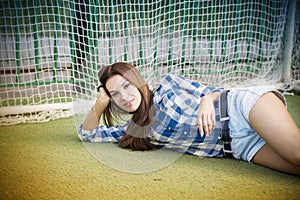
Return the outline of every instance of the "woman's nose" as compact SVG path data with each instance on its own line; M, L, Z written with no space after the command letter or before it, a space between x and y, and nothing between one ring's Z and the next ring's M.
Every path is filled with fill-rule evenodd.
M121 94L121 97L123 101L127 101L129 98L129 94L125 92Z

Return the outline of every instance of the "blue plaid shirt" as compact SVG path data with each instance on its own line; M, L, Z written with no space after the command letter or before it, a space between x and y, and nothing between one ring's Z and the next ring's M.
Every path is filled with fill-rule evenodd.
M190 80L182 76L172 74L168 74L162 81L158 88L154 92L155 117L150 129L150 139L152 143L161 147L173 149L183 153L207 157L223 157L223 146L222 142L219 138L221 131L219 105L219 101L218 100L214 103L215 107L217 126L210 135L201 137L198 128L196 125L199 105L201 98L207 94L217 91L223 90L212 87L208 87L196 82ZM129 120L125 125L112 127L100 126L91 131L83 130L81 125L78 133L80 140L87 142L119 142L129 123Z

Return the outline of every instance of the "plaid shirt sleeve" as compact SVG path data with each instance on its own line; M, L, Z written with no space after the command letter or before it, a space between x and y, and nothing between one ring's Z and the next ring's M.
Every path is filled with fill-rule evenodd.
M80 126L78 130L78 135L81 141L86 142L119 142L126 130L129 123L129 120L125 125L121 126L99 126L96 128L92 130L84 130L82 127L82 123Z

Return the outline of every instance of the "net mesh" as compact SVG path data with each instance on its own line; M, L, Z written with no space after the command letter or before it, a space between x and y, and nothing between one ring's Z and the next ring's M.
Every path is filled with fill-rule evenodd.
M180 74L208 85L219 87L231 87L257 85L264 85L280 88L284 82L299 81L300 77L299 49L300 3L292 0L216 1L172 0L167 1L133 0L78 0L74 1L60 0L53 1L39 0L32 1L22 0L10 1L2 0L0 8L0 77L1 85L0 125L28 122L46 121L89 111L85 102L94 100L97 95L95 88L98 84L97 73L100 67L119 61L125 61L135 65L145 77L151 88L155 88L162 77L171 72ZM293 21L289 20L288 15L292 15ZM287 31L293 38L286 37ZM290 38L292 45L286 45ZM293 29L288 31L291 24ZM292 54L286 54L289 50Z

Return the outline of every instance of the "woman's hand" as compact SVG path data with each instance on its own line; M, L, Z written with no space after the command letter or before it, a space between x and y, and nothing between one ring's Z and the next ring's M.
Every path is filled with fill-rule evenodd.
M91 130L96 128L99 124L100 118L102 114L108 105L110 101L110 98L106 93L103 87L99 87L99 94L100 94L92 108L89 113L82 126L84 130Z
M203 136L204 134L208 135L212 133L213 130L216 126L215 112L214 103L214 98L212 97L213 96L209 94L201 98L199 107L198 112L197 124L196 124L199 128L200 135Z
M98 103L109 102L110 100L110 98L104 89L103 86L98 86L98 89L97 89L99 93L99 96L96 101L96 105Z
M100 117L100 116L106 107L109 103L110 102L110 98L106 92L105 91L103 87L99 87L98 92L99 92L99 96L96 101L94 107L95 113L96 111L96 115L99 119Z

